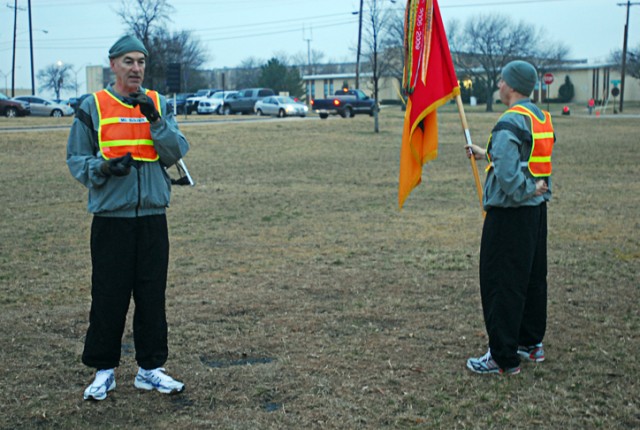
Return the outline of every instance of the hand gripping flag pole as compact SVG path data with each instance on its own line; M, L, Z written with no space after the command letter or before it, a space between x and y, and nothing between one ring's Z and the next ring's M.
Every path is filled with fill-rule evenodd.
M405 13L405 33L404 48L405 60L403 82L403 89L408 98L403 131L400 164L398 200L400 209L412 190L421 183L422 166L437 157L438 141L437 108L455 98L459 107L459 111L468 145L471 141L460 97L460 91L438 5L437 0L408 0ZM478 193L482 193L475 159L471 157Z

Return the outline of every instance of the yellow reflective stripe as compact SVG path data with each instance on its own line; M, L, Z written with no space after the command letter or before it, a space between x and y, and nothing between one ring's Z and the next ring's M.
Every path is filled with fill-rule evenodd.
M143 117L137 118L139 117L113 117L111 118L105 118L100 121L100 125L107 125L120 123L124 123L133 125L137 125L149 123L147 119Z
M155 104L157 108L159 115L162 117L161 105L160 100L160 95L159 93L154 91L155 99ZM145 94L147 94L153 91L147 89Z
M97 92L93 94L93 95L96 105L99 118L100 122L102 119L102 114L100 106L99 98Z
M153 146L153 141L145 139L140 139L136 140L117 140L102 142L102 146L105 147L132 146L139 145Z
M551 158L550 156L543 156L545 157L537 156L532 156L531 158L530 156L529 162L531 163L535 162L536 163L546 162L550 162Z
M554 137L554 133L552 132L540 132L536 133L533 133L534 138L548 139L552 139Z
M119 122L119 118L106 118L100 120L100 125L112 124L117 123Z

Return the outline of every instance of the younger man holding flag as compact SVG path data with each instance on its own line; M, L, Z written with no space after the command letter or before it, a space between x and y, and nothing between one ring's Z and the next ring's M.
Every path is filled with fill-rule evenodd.
M480 262L480 284L484 319L489 338L489 351L482 357L469 359L466 366L473 372L483 374L516 374L520 372L520 358L534 362L542 362L545 358L542 342L545 333L547 312L547 202L551 197L551 154L555 138L550 115L533 104L529 97L537 81L537 72L531 64L523 61L513 61L504 66L498 87L501 101L509 107L494 126L486 150L474 145L464 147L477 159L487 158L489 165L483 196L483 206L486 212L481 241Z

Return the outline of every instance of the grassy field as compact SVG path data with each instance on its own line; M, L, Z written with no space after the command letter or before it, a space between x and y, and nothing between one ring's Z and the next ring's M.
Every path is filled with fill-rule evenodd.
M132 386L136 368L130 324L123 339L123 360L116 372L118 386L103 403L83 402L82 393L94 374L80 363L90 301L89 215L86 211L86 190L70 176L65 164L66 129L23 132L6 131L2 128L70 124L70 119L22 118L11 121L0 119L1 184L0 278L0 429L110 429L295 429L640 428L639 360L640 300L640 186L638 182L638 117L578 115L584 107L574 107L574 116L554 116L558 140L554 154L554 198L549 207L549 319L546 339L547 361L538 365L524 364L521 375L506 378L474 375L465 368L466 358L483 354L488 346L480 306L477 266L482 219L457 114L449 104L440 111L440 157L426 166L422 184L412 193L401 212L397 208L397 177L402 115L397 107L382 110L379 134L374 134L370 117L270 121L259 123L206 124L182 127L193 148L185 159L198 186L174 188L169 216L172 249L168 293L170 358L167 371L187 383L185 393L175 396L139 392ZM478 108L467 113L474 142L483 145L500 112L486 113Z

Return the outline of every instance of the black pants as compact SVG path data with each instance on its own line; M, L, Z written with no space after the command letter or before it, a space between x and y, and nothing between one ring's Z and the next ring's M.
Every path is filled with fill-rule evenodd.
M546 330L547 308L547 213L546 203L538 206L503 209L493 208L487 211L482 233L480 259L480 282L482 303L485 323L489 339L489 346L493 358L501 368L516 367L519 363L517 349L518 345L529 346L542 342Z
M133 295L135 306L133 325L136 359L139 366L146 369L161 367L166 361L168 355L165 298L169 252L168 229L165 215L134 218L112 218L95 216L91 225L92 297L89 328L87 332L82 360L85 365L99 369L113 368L119 366L122 338L131 297Z

